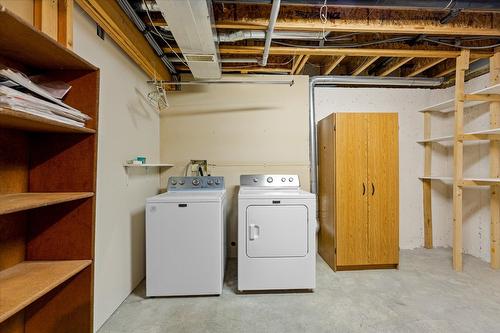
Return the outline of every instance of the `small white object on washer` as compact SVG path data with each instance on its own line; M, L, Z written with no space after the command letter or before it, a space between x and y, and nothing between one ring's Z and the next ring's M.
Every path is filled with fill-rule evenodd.
M240 180L240 188L238 198L238 291L298 289L315 289L316 241L316 196L312 193L301 190L298 175L241 175Z
M169 177L168 192L147 199L146 206L146 296L153 296L212 295L220 295L222 291L226 258L226 241L225 208L226 196L223 177Z

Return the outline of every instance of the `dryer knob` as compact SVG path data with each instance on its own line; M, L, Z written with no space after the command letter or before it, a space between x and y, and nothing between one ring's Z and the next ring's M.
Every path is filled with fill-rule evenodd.
M174 179L172 179L171 182L172 185L176 185L177 183L178 182Z
M286 180L286 178L284 177L280 179L282 180L280 181L285 182Z
M273 182L273 178L272 177L268 177L267 180L268 183L272 183Z
M192 183L194 186L198 186L200 184L200 180L196 178L194 179L193 179Z
M253 182L256 183L258 182L258 178L253 178Z
M214 181L213 183L213 180L208 180L207 183L209 185L213 185Z
M215 179L215 184L218 185L220 184L220 180L219 179Z

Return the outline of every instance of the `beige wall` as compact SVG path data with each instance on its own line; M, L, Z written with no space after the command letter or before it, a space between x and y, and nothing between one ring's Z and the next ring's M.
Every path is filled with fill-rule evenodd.
M100 68L100 93L96 214L95 249L94 326L96 330L102 325L144 277L145 273L145 260L144 207L146 198L157 194L159 187L159 176L157 170L130 170L128 178L123 165L126 160L139 155L146 156L151 162L159 161L159 115L147 104L145 95L151 87L145 83L149 78L107 36L103 42L96 34L96 25L79 7L75 5L74 20L74 51Z
M236 242L236 232L237 214L236 207L237 187L240 174L283 173L299 174L302 185L305 189L309 189L308 108L308 78L304 76L294 76L294 85L233 84L183 86L182 91L169 93L168 98L171 107L161 114L160 129L161 162L173 162L177 166L162 174L162 185L166 186L167 177L171 175L184 175L186 163L193 159L208 159L210 174L224 176L230 200L229 216L229 242ZM291 77L277 76L246 76L246 79L271 80L289 80ZM236 246L230 246L230 255L235 255ZM237 79L242 76L225 76L224 78Z
M0 5L4 6L19 16L23 19L32 24L33 22L33 6L34 0L0 0Z

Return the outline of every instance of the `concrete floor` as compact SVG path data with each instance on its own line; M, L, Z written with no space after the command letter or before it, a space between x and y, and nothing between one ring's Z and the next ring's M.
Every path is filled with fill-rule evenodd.
M146 299L144 282L128 297L101 329L99 333L136 332L285 332L454 332L500 332L500 273L490 269L488 264L470 256L464 257L464 273L454 273L451 268L451 251L447 249L401 251L400 270L359 271L334 273L319 256L317 262L317 289L312 293L253 294L249 295L235 295L236 279L236 261L230 260L222 297L191 297Z

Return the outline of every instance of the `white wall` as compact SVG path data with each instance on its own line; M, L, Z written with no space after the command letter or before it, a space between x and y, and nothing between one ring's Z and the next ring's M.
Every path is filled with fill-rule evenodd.
M128 180L122 163L138 155L144 155L154 162L159 161L159 116L147 104L143 95L150 89L146 84L147 77L107 36L103 42L96 34L96 25L79 7L75 5L74 22L74 50L83 57L100 68L100 96L99 121L95 250L94 328L98 329L143 278L145 261L144 248L144 204L145 198L156 194L159 188L159 176L155 170L131 170Z
M161 162L172 162L177 166L169 170L162 176L162 184L166 185L167 177L171 175L183 175L187 163L192 159L206 159L210 164L210 174L224 176L230 205L228 213L228 225L229 243L237 241L237 189L240 174L285 173L298 174L303 188L309 189L308 110L308 78L304 76L294 76L295 85L238 84L183 86L182 91L169 93L168 97L171 107L161 115ZM223 77L233 79L283 80L289 81L291 76L244 76L232 75ZM229 255L236 256L236 245L229 246Z

